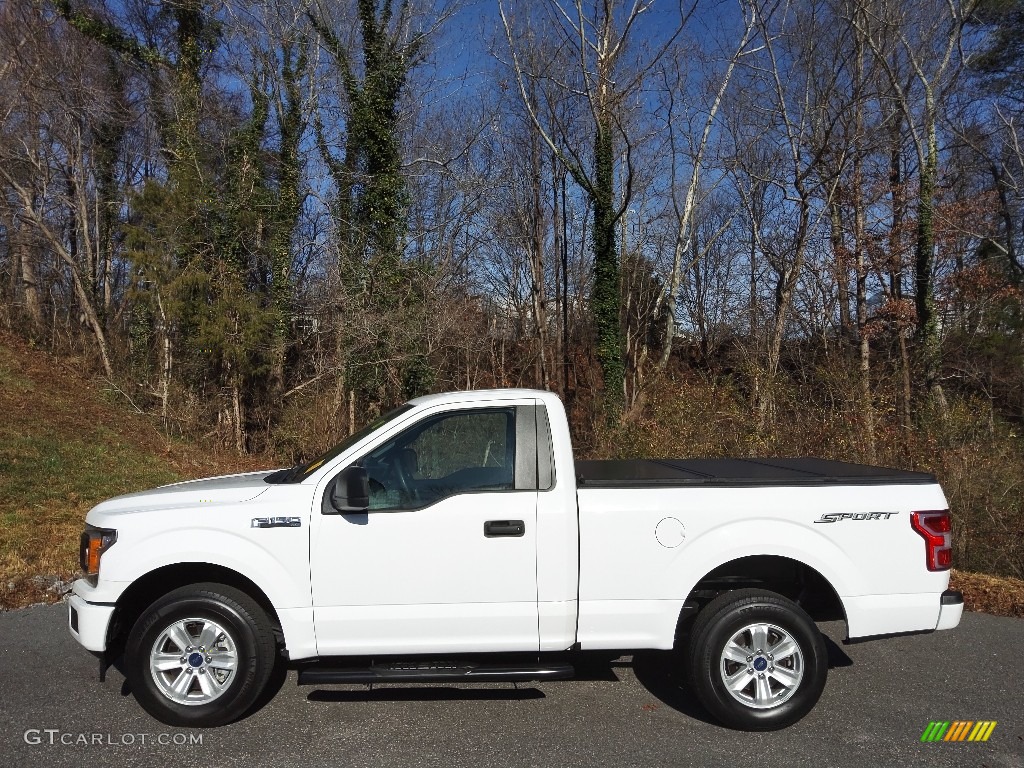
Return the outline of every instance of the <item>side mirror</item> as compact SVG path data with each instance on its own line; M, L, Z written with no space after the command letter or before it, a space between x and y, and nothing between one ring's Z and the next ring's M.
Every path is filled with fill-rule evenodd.
M337 513L346 514L367 512L369 507L369 480L367 470L363 467L353 465L342 471L335 479L329 490L330 505Z

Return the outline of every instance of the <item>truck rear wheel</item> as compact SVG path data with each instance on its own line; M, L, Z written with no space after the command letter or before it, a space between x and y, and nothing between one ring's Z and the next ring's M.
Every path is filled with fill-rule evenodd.
M270 623L263 609L245 593L225 585L207 583L188 586L173 591L161 598L140 617L129 635L125 651L126 673L137 701L148 713L168 725L202 727L222 725L240 717L252 706L266 685L274 666L277 647Z
M725 593L712 600L694 619L686 657L686 673L689 686L708 711L726 725L743 730L774 730L784 728L798 721L812 709L823 691L828 671L827 651L821 634L811 618L795 603L773 592L755 589L743 589Z

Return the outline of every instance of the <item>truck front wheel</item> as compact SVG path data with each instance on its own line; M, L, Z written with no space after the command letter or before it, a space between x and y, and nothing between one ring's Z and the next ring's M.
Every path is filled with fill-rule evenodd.
M197 584L174 590L158 600L138 620L129 635L125 650L126 673L136 699L145 710L162 722L173 726L207 727L225 724L242 716L252 706L267 683L274 666L277 643L264 610L246 594L229 586L217 584Z
M773 592L754 589L743 589L720 594L696 616L690 636L686 662L688 685L708 711L725 724L735 728L752 731L781 729L795 723L811 710L819 698L826 682L828 668L827 653L822 636L811 618L795 603Z

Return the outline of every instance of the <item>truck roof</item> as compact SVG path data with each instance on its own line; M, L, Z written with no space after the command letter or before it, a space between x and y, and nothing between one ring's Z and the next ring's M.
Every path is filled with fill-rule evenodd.
M440 403L454 403L501 399L514 399L535 398L546 399L554 397L558 398L555 394L544 390L521 388L501 388L497 389L489 389L453 391L422 396L408 401L414 405L419 406Z

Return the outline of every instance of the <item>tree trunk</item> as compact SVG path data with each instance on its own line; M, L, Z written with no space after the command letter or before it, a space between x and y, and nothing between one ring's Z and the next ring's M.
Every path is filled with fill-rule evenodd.
M868 247L865 216L863 163L866 151L862 144L864 135L864 102L858 98L854 104L855 139L852 175L854 214L854 237L856 280L856 317L859 346L859 375L861 410L863 417L863 431L866 439L867 459L873 465L876 461L875 415L871 382L870 341L867 329L868 316L867 293L868 264L867 257ZM860 93L864 80L864 65L865 41L859 31L856 38L855 73L855 90Z
M892 202L892 219L889 236L890 282L890 297L893 301L901 302L903 298L902 284L903 276L903 269L901 249L901 232L905 215L906 202L903 187L902 163L898 146L900 125L895 120L891 140L889 183ZM900 354L900 387L898 395L899 411L898 417L901 425L908 430L912 424L912 388L910 356L903 326L899 324L896 329Z
M749 342L755 356L760 347L760 329L757 322L758 312L757 277L757 224L752 209L750 222L749 285L748 307L749 317ZM761 371L756 364L751 366L752 374L750 401L752 410L757 408L761 398Z
M12 213L5 223L9 234L9 243L12 250L11 258L12 270L18 275L13 289L24 298L24 308L29 321L31 335L42 333L44 320L40 301L32 249L24 221L19 222L17 216Z
M236 372L232 378L232 402L234 429L234 439L236 452L240 455L244 455L247 453L246 446L246 435L243 420L243 409L240 391L239 377Z
M853 325L850 314L850 300L848 280L849 274L848 256L844 238L841 207L838 202L834 201L829 206L831 227L830 236L835 263L835 272L839 306L840 332L844 345L853 337Z
M901 373L901 388L900 392L901 408L901 424L906 429L910 429L912 425L912 363L906 337L901 329L899 334L900 367Z
M79 305L87 324L93 333L106 377L113 377L113 371L109 356L106 336L102 325L77 268L72 267L70 270L76 295L79 301Z
M24 295L26 312L28 316L34 333L40 333L43 329L44 322L37 283L34 260L29 245L23 238L19 245L20 257L21 287Z
M111 315L113 300L113 271L114 237L120 206L117 165L126 132L125 123L121 121L121 115L115 115L100 124L97 129L95 157L96 196L98 233L96 281L100 292L96 299L105 329L109 332L111 328ZM108 53L110 80L119 93L123 93L125 85L119 62L112 54Z
M863 185L862 160L859 151L854 159L853 182L854 196L854 234L856 278L856 311L857 333L859 344L859 384L864 436L866 440L867 456L869 463L876 463L875 415L871 385L870 340L867 331L868 312L867 301L867 288L868 266L866 258L867 245L865 226L865 215L862 193Z
M278 97L276 108L280 135L280 145L278 150L279 176L278 199L273 221L271 248L271 303L275 313L274 336L272 347L270 385L271 396L275 401L283 390L285 382L285 361L292 316L291 274L292 270L291 243L301 215L302 205L301 183L302 163L299 146L307 123L304 115L301 85L308 67L307 49L301 45L297 53L289 40L281 45L282 69L282 92Z
M554 281L555 293L554 321L555 329L555 339L552 346L552 374L557 368L559 359L564 360L566 353L564 345L564 327L559 334L560 318L564 317L564 310L566 298L565 293L562 289L563 269L562 259L563 247L563 218L564 214L559 203L559 180L557 160L557 156L552 154L552 173L551 177L552 193L552 220L554 240L553 260L555 269ZM563 396L565 391L563 382Z
M657 364L658 370L664 370L667 366L671 356L675 335L675 320L677 308L677 297L681 281L681 269L683 254L687 243L683 226L678 227L673 249L673 268L669 283L665 291L665 301L667 309L667 317L665 339Z
M550 390L550 375L547 363L548 339L545 300L545 271L544 267L545 223L542 191L542 168L543 158L538 134L534 129L531 133L531 192L530 219L531 223L530 254L531 280L531 300L538 352L538 378L541 388Z
M774 415L774 381L778 373L781 357L781 349L785 335L785 331L793 296L801 273L806 254L808 235L811 223L811 212L809 196L798 180L796 187L800 197L798 225L794 237L795 251L792 264L777 269L775 312L773 318L766 359L766 372L769 384L762 398L762 405L759 411L763 426L764 420Z
M161 419L165 433L169 431L168 414L169 392L171 378L173 370L173 353L167 317L158 286L156 292L157 307L160 319L159 328L159 344L161 352L161 358L159 382L159 394L161 402Z
M1012 183L1004 169L993 163L991 167L991 172L998 197L1000 218L1002 219L1004 230L1006 257L1012 273L1019 279L1024 276L1024 265L1018 259L1016 249L1017 236L1013 212L1007 190L1011 187Z
M624 399L624 366L622 356L622 348L619 263L616 243L614 189L614 150L611 116L605 112L600 114L595 141L595 180L592 198L594 215L593 230L594 252L594 283L592 301L597 343L596 356L601 367L608 415L617 414L621 409Z
M918 324L917 334L922 377L925 389L943 419L949 415L940 379L941 369L941 355L939 331L939 320L935 310L934 281L935 238L934 233L934 205L938 172L938 149L935 108L930 89L926 89L926 124L927 144L923 167L920 171L920 191L919 195L917 236L915 252L915 296Z

